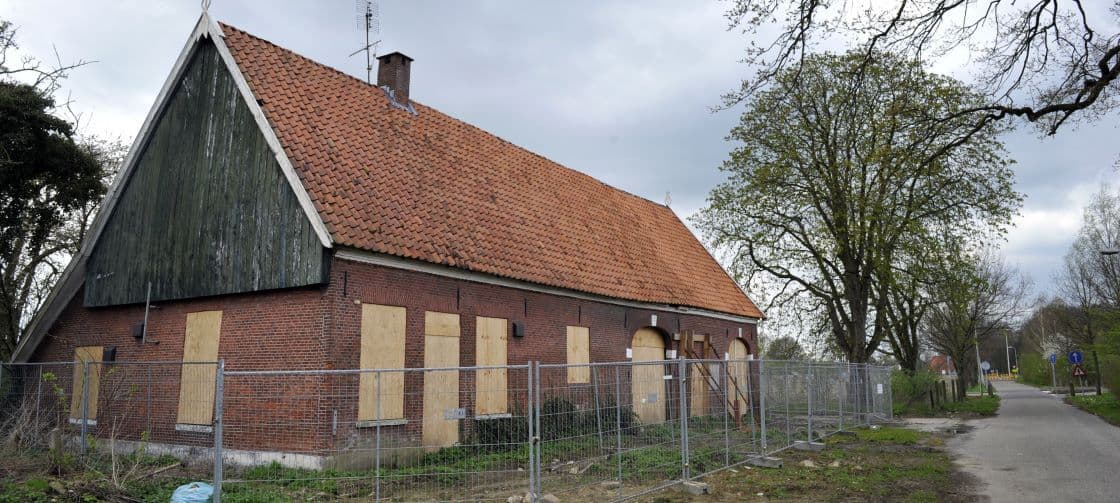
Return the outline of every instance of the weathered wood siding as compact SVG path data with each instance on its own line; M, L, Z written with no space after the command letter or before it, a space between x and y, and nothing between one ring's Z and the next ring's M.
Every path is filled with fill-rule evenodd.
M198 49L157 124L88 262L85 292L85 306L101 306L144 302L148 281L152 283L152 300L176 299L319 284L326 282L326 253L231 77L212 44L206 43Z

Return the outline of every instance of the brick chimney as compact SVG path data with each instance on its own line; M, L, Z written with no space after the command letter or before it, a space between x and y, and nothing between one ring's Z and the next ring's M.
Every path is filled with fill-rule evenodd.
M379 64L378 68L377 83L378 87L386 87L391 90L396 101L402 105L407 105L409 100L410 66L413 59L399 52L394 52L377 57Z

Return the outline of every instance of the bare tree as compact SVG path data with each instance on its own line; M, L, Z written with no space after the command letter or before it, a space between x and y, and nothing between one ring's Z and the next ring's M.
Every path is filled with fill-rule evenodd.
M1030 284L1016 269L1009 266L1001 259L990 254L981 254L970 257L956 267L945 269L946 274L938 284L935 296L938 300L929 310L926 331L929 344L934 349L951 357L957 368L959 376L974 383L979 381L979 371L974 353L979 344L988 338L1015 325L1025 308L1024 300ZM964 398L964 389L968 386L962 386L959 398Z
M808 56L823 41L845 36L864 48L868 62L876 51L888 51L921 61L930 61L957 51L974 59L980 70L977 84L989 98L988 102L960 112L977 114L977 121L986 122L1017 116L1038 124L1051 135L1076 114L1091 118L1115 107L1120 73L1120 3L1108 8L1105 2L1083 2L1079 0L1030 0L1022 3L1005 0L915 0L826 2L821 0L735 0L727 15L731 29L738 28L765 42L750 45L744 60L758 71L751 80L745 81L739 90L724 97L727 104L737 103L770 85L785 70L799 71ZM777 36L769 35L776 26Z

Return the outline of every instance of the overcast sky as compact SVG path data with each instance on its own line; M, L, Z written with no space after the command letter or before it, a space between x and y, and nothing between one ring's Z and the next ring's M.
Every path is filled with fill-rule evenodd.
M380 1L380 53L397 50L413 57L411 97L556 161L628 191L661 203L671 191L671 207L684 218L702 208L708 191L722 179L718 167L732 146L723 140L742 110L713 113L709 110L749 72L737 61L749 40L742 34L726 31L725 2L678 1L608 2L422 1L384 0ZM82 58L97 62L75 71L66 86L92 133L131 138L139 128L202 8L197 0L153 1L131 0L104 1L0 0L0 16L17 24L23 52L47 59L56 47L64 62ZM1120 121L1115 114L1093 125L1063 131L1057 137L1042 139L1028 126L1004 138L1016 165L1018 189L1028 195L1022 212L1002 251L1033 278L1037 292L1047 292L1052 275L1079 226L1082 207L1101 181L1117 179L1116 162L1120 155ZM214 0L209 12L218 19L340 70L365 77L365 58L347 55L363 45L353 0L285 2ZM937 69L965 76L968 70L943 61Z

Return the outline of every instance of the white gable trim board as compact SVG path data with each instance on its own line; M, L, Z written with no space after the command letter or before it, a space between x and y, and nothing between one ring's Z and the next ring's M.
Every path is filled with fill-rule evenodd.
M123 162L121 170L108 191L101 208L90 227L90 231L77 256L73 257L48 296L43 306L32 319L27 334L17 346L12 356L12 362L26 361L45 335L46 331L71 301L83 283L86 270L86 262L135 169L158 120L168 103L175 88L201 41L208 39L213 42L225 66L233 78L245 103L254 117L259 129L263 134L320 242L326 248L332 248L333 241L323 221L258 103L224 41L224 35L217 23L204 12L193 29L146 117Z

